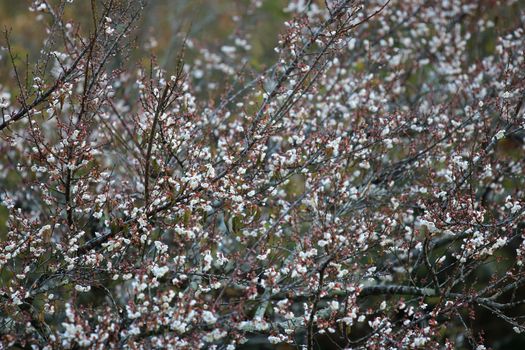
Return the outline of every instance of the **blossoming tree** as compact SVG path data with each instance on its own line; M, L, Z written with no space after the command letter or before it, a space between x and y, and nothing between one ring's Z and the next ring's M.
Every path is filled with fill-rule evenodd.
M91 0L91 14L77 23L67 16L81 2L34 0L30 8L48 34L34 63L18 56L6 29L2 62L10 65L12 74L0 86L0 207L6 218L0 232L0 343L7 348L113 348L232 349L283 344L306 349L488 348L484 330L473 323L477 317L492 317L514 334L525 331L524 210L525 12L519 1L458 0L438 1L351 0L289 1L284 9L289 17L275 41L275 62L263 68L250 64L250 28L243 23L264 1L250 1L232 34L217 48L183 34L177 59L162 66L153 58L142 66L130 62L145 3L128 0Z

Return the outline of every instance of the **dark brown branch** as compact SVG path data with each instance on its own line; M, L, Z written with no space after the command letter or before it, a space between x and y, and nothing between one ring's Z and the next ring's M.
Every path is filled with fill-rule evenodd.
M151 156L156 127L160 116L164 111L166 104L169 90L170 92L170 87L169 82L164 89L162 95L159 100L158 103L153 120L153 122L149 137L147 152L145 160L145 171L144 188L145 206L147 207L149 204L149 183L151 160Z
M23 107L17 112L13 115L7 120L3 121L0 125L0 131L8 127L13 123L20 120L30 113L34 108L43 103L48 101L48 99L51 95L54 92L69 78L76 69L81 60L90 49L91 45L87 45L69 68L66 69L50 88L36 98L28 105Z

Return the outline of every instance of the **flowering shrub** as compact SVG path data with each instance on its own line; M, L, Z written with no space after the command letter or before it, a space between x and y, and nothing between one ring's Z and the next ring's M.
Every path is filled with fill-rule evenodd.
M1 61L12 66L12 77L0 85L0 203L7 219L0 235L0 344L7 348L113 348L232 349L286 343L302 348L402 349L463 347L481 350L491 346L474 320L484 314L501 321L508 333L522 333L525 295L524 186L525 13L519 1L458 0L426 1L290 0L285 9L288 16L275 47L276 62L263 69L250 65L250 34L242 25L219 47L205 46L188 34L176 61L161 67L154 58L144 66L121 62L135 50L132 39L145 5L136 1L92 1L88 23L74 23L66 14L80 2L34 0L30 9L49 33L34 67L15 55L8 30ZM250 1L252 11L264 2Z

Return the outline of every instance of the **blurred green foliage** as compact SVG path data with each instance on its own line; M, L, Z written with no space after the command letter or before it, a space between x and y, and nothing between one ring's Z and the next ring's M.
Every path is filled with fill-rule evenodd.
M136 46L130 51L131 61L147 63L151 55L156 57L161 65L165 67L176 61L184 40L186 36L212 52L227 44L229 39L238 32L247 34L251 46L250 63L255 68L261 68L276 58L273 50L283 23L288 16L283 10L286 0L269 0L262 2L262 6L254 8L249 1L181 0L157 0L148 2L138 25L139 30L135 31L133 41ZM5 33L7 33L18 64L24 66L27 58L30 66L35 63L46 37L45 27L51 23L51 16L28 11L29 2L16 2L9 0L0 0L0 22L4 32L0 41L0 81L7 82L12 73L10 59L7 54ZM92 30L90 1L76 1L73 6L66 6L64 15L65 19L73 21L79 26L80 32L86 34Z

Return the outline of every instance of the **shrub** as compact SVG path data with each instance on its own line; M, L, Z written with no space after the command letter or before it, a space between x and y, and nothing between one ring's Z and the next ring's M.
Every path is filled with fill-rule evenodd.
M275 62L264 68L252 61L249 32L238 17L239 28L218 47L181 33L178 58L161 66L153 56L147 63L133 38L143 28L139 18L148 6L137 1L91 1L91 15L81 18L70 15L85 2L35 0L30 8L48 34L37 59L32 63L18 55L7 29L2 61L12 67L11 75L0 87L0 187L5 228L0 234L0 339L6 348L188 348L230 349L288 343L297 347L390 349L466 347L480 350L497 345L485 318L510 334L523 332L524 272L524 124L525 40L523 7L516 1L453 0L449 1L290 1L285 10L289 13L275 48ZM247 7L254 11L262 2L252 0Z

